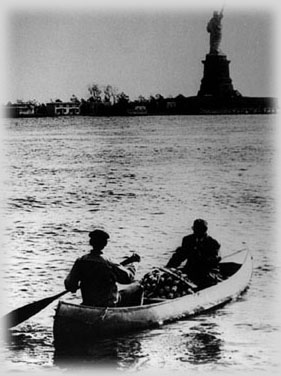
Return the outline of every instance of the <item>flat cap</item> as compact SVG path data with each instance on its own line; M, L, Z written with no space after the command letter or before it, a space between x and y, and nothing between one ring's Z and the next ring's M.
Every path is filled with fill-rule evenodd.
M89 232L89 237L92 239L109 239L109 234L104 231L99 229L95 229L94 231Z

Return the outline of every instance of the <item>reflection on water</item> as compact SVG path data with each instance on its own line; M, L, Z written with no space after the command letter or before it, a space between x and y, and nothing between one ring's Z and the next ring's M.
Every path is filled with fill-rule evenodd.
M191 332L186 335L186 345L187 351L185 356L180 358L180 360L185 361L189 361L190 363L197 364L212 362L218 361L221 357L221 352L223 343L218 332L217 334L215 330L218 325L209 323L211 324L202 324L191 328Z
M87 368L94 366L118 369L127 369L137 364L139 358L142 357L141 352L141 343L135 338L124 337L120 338L113 338L98 340L90 344L86 344L62 350L55 350L54 357L54 364L59 367L66 368L78 367Z
M154 353L145 350L156 335L159 336L160 340L163 344L169 342L173 344L175 352L179 351L180 355L176 358L182 362L187 362L194 364L214 363L221 359L221 353L223 345L223 341L217 331L219 327L214 323L210 322L208 323L203 323L190 327L188 333L174 332L172 335L169 330L172 326L166 327L167 331L160 329L135 335L99 340L87 345L82 345L58 351L56 350L54 356L54 364L65 369L81 367L86 369L93 366L104 367L118 369L142 369L152 364ZM168 357L167 349L162 348L163 353ZM174 324L173 330L180 326L180 324ZM180 349L185 345L185 350Z
M13 353L14 364L8 366L11 371L17 370L17 365L24 361L26 367L34 368L35 363L42 366L52 366L51 356L53 352L52 333L46 330L46 328L39 325L34 325L26 324L28 325L20 326L15 329L5 331L5 333L2 338L6 349Z

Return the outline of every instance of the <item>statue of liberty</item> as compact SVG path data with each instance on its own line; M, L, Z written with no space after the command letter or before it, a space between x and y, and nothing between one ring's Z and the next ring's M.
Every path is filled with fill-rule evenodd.
M214 11L213 16L210 20L207 25L207 30L210 34L210 54L216 54L216 55L220 53L219 45L220 45L222 34L222 28L221 21L223 17L223 8L220 12Z

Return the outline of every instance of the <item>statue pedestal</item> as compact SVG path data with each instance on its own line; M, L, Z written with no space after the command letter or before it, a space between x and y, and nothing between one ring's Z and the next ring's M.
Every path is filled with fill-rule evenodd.
M200 89L197 95L200 96L209 96L209 95L217 97L228 96L235 96L235 91L233 87L229 72L229 64L230 62L224 54L210 54L210 53L206 55L206 60L201 62L204 64L204 74L201 83Z

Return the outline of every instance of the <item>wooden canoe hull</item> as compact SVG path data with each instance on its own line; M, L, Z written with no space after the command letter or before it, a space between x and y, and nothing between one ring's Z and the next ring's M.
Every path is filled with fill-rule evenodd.
M238 297L248 286L252 272L252 258L250 254L247 250L238 251L235 259L226 261L238 262L241 266L237 272L232 276L218 284L192 294L162 302L146 305L132 307L108 308L90 307L68 303L60 301L58 305L54 319L54 339L56 347L65 344L89 341L99 337L109 337L133 331L142 330L160 326L166 323L174 321L212 309L222 305Z

